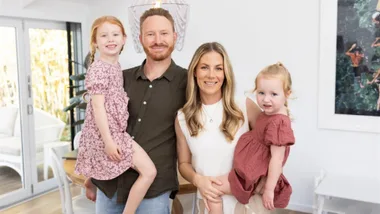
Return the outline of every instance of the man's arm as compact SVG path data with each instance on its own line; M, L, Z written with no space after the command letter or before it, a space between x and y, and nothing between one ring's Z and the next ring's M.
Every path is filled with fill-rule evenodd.
M351 50L356 47L356 46L355 42L351 47L346 53L346 55L350 56L354 54L349 51L353 51Z

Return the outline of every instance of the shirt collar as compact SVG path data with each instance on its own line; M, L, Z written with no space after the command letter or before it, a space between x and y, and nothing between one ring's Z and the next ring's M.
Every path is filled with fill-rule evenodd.
M177 66L173 60L174 59L171 59L171 63L167 70L165 71L161 77L157 78L158 79L162 79L160 78L165 77L168 81L172 81L176 73L176 69L175 69ZM147 78L144 73L144 66L146 62L146 59L145 59L137 71L135 77L136 79L140 78L144 79L148 79Z

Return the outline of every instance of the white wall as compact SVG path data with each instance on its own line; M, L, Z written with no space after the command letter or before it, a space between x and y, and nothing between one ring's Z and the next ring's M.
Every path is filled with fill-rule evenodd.
M246 90L253 88L253 81L259 70L270 63L281 61L286 65L292 74L296 99L291 102L291 110L295 120L293 125L296 135L297 142L293 148L284 172L293 186L293 193L289 208L309 212L312 204L313 179L322 168L329 172L340 173L349 176L363 175L380 178L380 139L378 134L325 130L319 129L317 123L318 64L319 38L319 0L297 0L287 1L277 0L255 1L236 0L232 1L222 0L187 0L190 5L190 18L184 47L181 52L175 51L173 57L177 64L187 67L193 53L201 43L211 41L219 41L225 46L232 60L238 84L236 92L241 94ZM84 38L84 50L87 51L88 37L91 23L96 18L103 15L114 15L121 19L127 28L127 34L130 34L127 10L130 1L122 0L90 1L88 17L82 15L86 14L82 4L62 2L57 6L48 5L46 1L39 0L29 8L23 9L17 6L11 7L15 10L4 9L4 4L8 5L15 0L2 0L3 4L0 8L0 15L28 17L56 20L76 21L81 20L89 23L83 26ZM121 57L121 65L126 68L140 64L146 55L135 53L131 39L129 39L125 50Z
M75 2L76 1L52 0L0 0L0 17L17 18L31 19L38 20L47 21L74 22L81 23L83 28L87 28L89 24L87 20L89 11L87 3L89 2L84 0ZM88 47L87 42L83 47L85 52L88 52ZM88 39L87 31L84 31L83 37Z

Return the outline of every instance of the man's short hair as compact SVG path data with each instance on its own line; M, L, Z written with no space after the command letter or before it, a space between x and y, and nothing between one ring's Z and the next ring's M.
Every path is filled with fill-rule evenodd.
M145 11L140 18L140 32L142 32L142 27L143 23L148 17L155 16L162 16L168 19L171 23L173 28L173 32L175 32L174 24L174 20L169 11L162 8L152 8L150 9Z

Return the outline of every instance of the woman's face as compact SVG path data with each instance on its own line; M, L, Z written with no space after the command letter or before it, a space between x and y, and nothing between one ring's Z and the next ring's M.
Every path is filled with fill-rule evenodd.
M206 98L204 97L216 98L220 99L222 96L222 90L221 88L223 84L225 76L224 69L223 59L222 55L216 52L212 51L207 53L202 56L197 66L196 65L195 75L201 97Z

